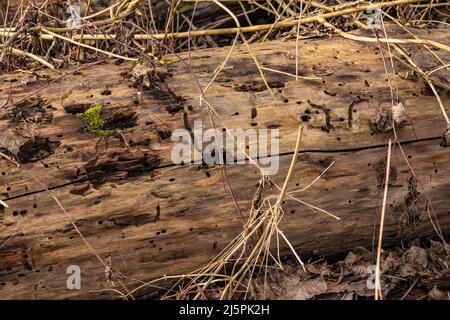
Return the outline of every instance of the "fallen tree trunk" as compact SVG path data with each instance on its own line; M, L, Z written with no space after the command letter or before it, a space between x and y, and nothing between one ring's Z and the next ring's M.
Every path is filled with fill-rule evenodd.
M163 67L165 76L149 72L145 91L142 80L136 85L124 70L132 66L109 63L96 65L66 76L41 91L31 99L23 99L58 76L50 72L36 71L32 76L21 73L3 75L0 91L5 99L11 92L11 100L1 115L0 147L4 153L13 153L35 178L5 159L0 160L0 196L10 207L0 207L0 298L65 298L116 297L110 291L92 292L108 286L104 269L76 233L70 222L35 177L50 189L74 219L81 232L102 258L127 277L122 280L130 288L164 275L186 273L208 262L242 230L242 222L229 195L224 189L219 166L174 165L170 156L174 143L170 138L174 129L188 128L197 120L201 120L206 128L210 125L207 109L198 105L198 92L191 74L183 63L175 62ZM299 160L288 189L292 191L306 187L334 162L333 166L312 186L296 195L304 204L288 199L283 206L286 214L282 229L301 256L341 253L357 245L371 246L381 204L381 187L385 168L386 142L393 132L374 131L369 122L384 108L391 108L391 99L382 61L376 47L337 38L301 41L301 75L315 80L297 79L285 73L295 74L295 41L260 44L253 46L274 96L268 92L244 46L239 46L227 66L206 93L206 98L230 128L267 128L280 130L280 172L271 179L281 185L291 161L298 125L303 122L304 132ZM450 231L449 199L450 182L449 149L442 146L442 134L446 126L441 109L423 81L406 75L408 69L398 63L396 70L402 77L396 79L400 100L405 107L409 122L396 130L408 160L425 189L414 179L405 160L397 147L393 151L384 244L389 245L411 237L432 235L434 230L430 220L430 199L441 229L446 233ZM229 179L243 213L249 212L260 175L254 165L227 165ZM201 85L205 86L230 49L222 48L193 52L190 61ZM77 115L94 104L102 105L102 115L111 134L104 137L86 131L86 125ZM67 267L78 264L82 271L82 290L67 290ZM445 32L433 34L435 41L447 41ZM339 216L339 222L319 211L317 207ZM155 288L149 287L138 294L153 292ZM441 98L447 106L450 98L445 94ZM414 55L417 48L411 46L408 50ZM225 127L217 120L220 130ZM284 246L281 253L289 254Z

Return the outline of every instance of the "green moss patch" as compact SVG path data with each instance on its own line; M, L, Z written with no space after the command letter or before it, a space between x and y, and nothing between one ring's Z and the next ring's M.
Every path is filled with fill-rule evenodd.
M82 113L78 113L77 116L78 118L83 119L87 121L87 126L86 128L88 132L102 136L106 136L110 134L109 130L104 129L105 125L105 121L101 118L102 105L98 104L92 104L89 109Z

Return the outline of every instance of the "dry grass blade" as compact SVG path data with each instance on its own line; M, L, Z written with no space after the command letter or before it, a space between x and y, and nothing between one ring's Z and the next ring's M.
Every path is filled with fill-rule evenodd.
M383 299L382 298L381 284L380 275L381 253L382 249L382 245L383 233L385 217L387 198L388 189L390 173L391 154L391 150L392 144L391 139L389 139L387 157L385 173L386 173L384 181L384 192L383 197L382 210L380 220L379 234L378 241L376 262L375 277L375 300Z
M165 297L167 299L173 298L180 299L190 298L195 299L203 299L208 298L208 292L212 290L220 290L220 299L228 299L243 294L247 294L254 278L262 272L267 272L272 259L278 267L282 267L279 257L279 237L284 240L301 266L305 271L305 265L284 233L279 226L284 214L282 207L283 200L287 195L287 187L297 162L303 129L300 125L298 132L296 145L292 160L282 187L273 206L266 197L260 207L252 209L242 232L206 266L186 275L172 276L170 278L178 280ZM271 253L274 237L276 240L278 259ZM267 177L262 177L260 186L270 182ZM252 243L251 250L248 244ZM158 279L151 282L153 285ZM144 283L140 288L145 287Z
M52 70L55 70L55 68L52 64L48 62L44 59L36 55L29 52L23 51L15 48L11 48L7 50L10 50L12 54L19 56L31 58L33 60L34 60L39 63Z
M257 68L264 83L271 95L275 95L274 94L267 81L261 68L261 66L251 48L250 45L245 37L241 31L242 28L240 24L239 20L232 11L228 9L228 8L218 1L217 0L213 0L213 2L229 14L233 19L238 27L237 35L238 34L239 34L253 60Z
M41 28L43 32L48 34L59 39L63 40L78 46L98 52L106 55L109 57L113 57L124 60L131 61L135 61L139 60L135 58L131 58L119 55L88 45L71 39L64 36L62 36L44 28Z
M15 265L23 253L38 252L36 267L73 263L83 266L84 292L57 293L33 289L35 297L84 297L89 294L126 300L141 296L164 299L241 299L282 297L280 276L296 273L295 289L319 278L332 282L339 300L357 276L339 262L340 273L331 258L357 246L372 247L376 257L375 288L363 292L376 300L391 299L393 282L381 283L380 267L386 277L388 245L396 241L406 248L416 244L403 235L442 241L435 246L450 258L445 236L449 227L445 198L448 170L443 165L450 141L450 123L447 96L450 46L445 36L449 16L441 0L362 1L262 0L128 0L102 1L8 0L0 9L0 62L3 78L0 125L4 130L0 151L5 167L0 174L5 191L0 190L1 258L8 270L0 284L8 295L22 297L35 285L38 275L31 279ZM104 107L95 119L104 123L111 135L98 137L78 115L86 114L94 105ZM422 274L403 282L398 298L411 298L422 285ZM186 157L180 164L174 158L175 134L181 130L192 140L182 138ZM282 166L283 176L267 176L267 160ZM112 268L112 259L124 261L129 277ZM206 127L214 132L207 150L204 131ZM372 29L370 19L379 14L382 22ZM55 277L45 277L47 288L55 288ZM373 107L380 109L375 118L383 124L373 127ZM448 260L436 261L439 268L448 269ZM368 252L367 264L372 266L374 253ZM59 254L48 254L54 244ZM111 287L99 282L99 273ZM296 293L295 298L315 298ZM86 69L103 63L90 73ZM397 161L394 150L405 160ZM318 268L313 260L325 262ZM73 250L65 257L62 249ZM385 27L383 16L391 20Z
M6 208L10 208L9 207L4 201L0 199L0 205L1 205Z
M415 44L430 45L443 50L450 52L450 46L431 40L423 39L404 39L382 38L373 38L355 35L343 31L329 23L323 18L319 16L318 22L331 29L343 37L348 39L365 42L375 43L379 42L391 44Z

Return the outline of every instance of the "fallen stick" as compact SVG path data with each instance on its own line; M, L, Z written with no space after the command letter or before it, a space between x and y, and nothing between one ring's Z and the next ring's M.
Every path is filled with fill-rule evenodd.
M52 64L48 62L44 59L43 58L33 54L29 52L23 51L15 48L11 48L9 49L11 53L18 56L27 57L32 59L47 67L52 70L55 70L55 68Z
M71 39L57 34L50 31L46 29L42 29L42 31L52 36L79 46L88 49L107 55L109 57L113 57L124 60L131 61L137 61L137 59L135 58L131 58L115 54L111 52L106 51L84 44Z
M375 7L381 9L394 6L416 3L421 0L395 0L397 1L381 2L358 6L318 15L287 21L279 21L274 27L274 24L264 24L238 28L238 27L218 29L208 30L192 30L188 32L182 32L148 35L141 34L133 36L135 40L146 40L155 39L159 40L170 37L171 38L182 38L195 37L209 35L213 35L234 34L238 32L247 33L273 29L277 29L293 27L300 23L302 25L332 18L349 14L368 10ZM75 35L73 39L84 40L102 40L113 39L117 35ZM38 31L43 28L56 33L71 31L66 28L47 28L42 26L29 29ZM53 40L53 35L41 35L41 38L45 40ZM0 35L6 36L10 30L0 28ZM98 24L92 23L96 26Z
M380 271L381 257L382 245L383 233L385 218L386 207L388 192L389 180L390 174L391 152L391 146L392 144L391 139L389 139L386 165L384 183L384 189L382 206L382 210L380 220L380 225L378 242L377 251L376 264L375 295L375 300L378 300L382 298L381 286L380 281Z
M383 43L398 44L425 44L430 45L443 50L450 52L450 46L445 45L435 41L424 39L408 39L378 38L380 39L375 38L360 36L348 33L343 31L329 23L320 17L319 22L328 28L331 29L343 37L347 39L364 42L377 43L378 41Z

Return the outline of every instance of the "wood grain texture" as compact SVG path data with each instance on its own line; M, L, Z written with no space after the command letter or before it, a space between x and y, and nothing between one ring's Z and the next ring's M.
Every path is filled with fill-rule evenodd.
M300 43L300 76L321 77L321 80L297 80L288 75L267 71L263 71L276 97L271 96L265 86L250 55L244 46L237 47L225 69L206 93L206 97L230 127L259 128L279 128L281 135L280 153L292 151L299 121L303 121L307 127L304 135L303 150L343 150L386 143L386 135L374 135L367 124L370 118L376 115L380 108L391 108L390 91L381 56L376 44L357 43L353 41L335 37L325 39L308 39ZM399 99L404 105L414 127L410 124L398 131L399 139L405 141L441 136L446 124L435 98L423 81L402 79L408 70L402 64L395 64L397 74L395 81L398 88ZM265 44L255 44L251 46L260 64L266 67L295 75L295 41L273 41ZM198 91L194 85L191 74L185 66L179 62L170 66L176 76L170 84L174 93L186 99L186 105L191 105L193 110L190 114L190 121L201 120L207 125L207 109L198 106ZM204 88L209 82L213 73L226 57L229 48L205 50L194 55L190 61L193 70ZM405 49L425 71L432 70L440 63L415 46L404 45ZM433 30L433 40L449 44L446 31ZM439 50L434 51L445 60L450 58L450 54ZM395 28L392 36L409 37ZM443 97L448 114L448 95L444 92ZM413 30L422 37L429 38L424 32Z
M241 221L237 216L231 201L224 193L218 168L203 169L191 166L157 169L153 174L129 179L125 182L107 183L97 189L87 183L79 183L53 190L66 209L76 218L77 224L89 241L105 258L110 257L114 268L135 279L147 280L167 274L187 272L207 262L242 230ZM2 213L2 257L0 264L2 283L1 298L22 298L93 297L88 291L101 288L105 284L104 271L79 238L66 218L47 193L38 193L7 202L11 206ZM385 158L385 147L342 153L301 153L289 190L304 187L318 175L330 161L336 161L335 165L312 187L298 196L301 200L329 211L341 217L340 221L292 201L287 200L284 206L286 214L282 227L301 255L341 252L357 244L371 245L381 203L379 175L379 164ZM440 148L436 140L404 145L419 178L424 182L443 230L449 230L448 198L450 183L449 150ZM407 197L409 172L398 150L394 152L393 165L396 176L389 189L388 200L389 205L385 227L385 245L398 243L402 213L409 211L403 207ZM245 213L249 208L260 175L252 166L230 166L228 171L239 202ZM82 291L70 291L65 288L65 269L72 264L79 265L83 271ZM414 227L407 227L404 238L434 234L426 212L420 212L423 221ZM290 160L290 156L283 156L281 170L275 181L281 183ZM424 207L424 198L419 198L420 207ZM126 281L132 286L139 283L132 281Z
M23 153L24 166L51 188L88 240L106 261L129 278L123 281L131 288L162 275L188 272L208 262L242 230L242 224L225 189L218 166L173 165L170 159L171 131L185 126L186 117L192 122L200 119L208 126L208 114L198 106L198 96L192 77L180 63L168 64L164 82L158 82L158 89L143 91L140 104L135 104L137 89L122 71L131 66L106 63L66 77L39 93L41 100L34 108L5 109L0 121L2 146L13 147L7 138L11 132L17 140L17 130L31 130L13 117L40 119L33 127L36 139ZM379 54L370 46L336 38L302 40L301 54L302 75L321 76L321 81L300 80L274 73L265 73L277 92L275 99L265 90L243 47L237 47L230 64L206 96L231 128L280 128L280 172L272 179L281 184L288 168L299 123L303 121L305 129L299 160L289 187L290 191L309 185L331 162L336 162L318 182L298 196L301 200L338 215L340 221L288 199L283 206L286 213L282 228L302 257L342 252L357 245L371 246L381 203L381 184L388 134L372 134L367 121L382 107L390 107L390 96ZM79 238L67 218L48 194L24 172L3 159L0 163L0 196L10 207L0 209L0 298L115 298L111 292L91 292L107 287L104 269ZM442 230L449 233L450 149L439 145L445 123L435 100L425 89L423 81L398 80L399 93L413 124L397 129L407 156L431 200ZM430 235L434 232L428 217L423 191L412 200L410 172L398 149L394 148L384 243L394 244L405 238ZM227 171L238 201L244 213L248 212L260 175L254 166L248 165L230 165ZM268 67L293 73L293 40L253 46L259 60ZM39 71L37 79L21 73L1 76L0 91L3 100L11 89L14 102L48 82L55 74ZM110 124L121 130L105 138L86 132L76 114L93 103L101 103ZM193 70L204 85L226 53L228 48L192 52ZM74 264L82 269L82 291L66 289L67 267ZM156 288L148 288L139 294L154 293ZM442 98L447 107L449 98L444 94ZM416 223L411 223L408 218L416 218ZM397 65L399 73L406 71Z

